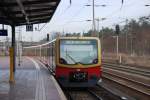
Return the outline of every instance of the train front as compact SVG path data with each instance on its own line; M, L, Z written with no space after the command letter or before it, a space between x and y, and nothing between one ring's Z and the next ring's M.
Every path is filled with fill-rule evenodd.
M56 77L61 85L64 87L90 87L95 86L98 81L101 77L101 52L99 39L95 38L84 38L86 37L79 38L62 38L57 41L57 47L56 51L57 56L56 63Z

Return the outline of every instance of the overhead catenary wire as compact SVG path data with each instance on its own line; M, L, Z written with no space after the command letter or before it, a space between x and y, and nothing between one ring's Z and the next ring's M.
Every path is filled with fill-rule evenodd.
M75 18L79 16L85 7L85 5L84 5L78 10L68 19L71 19L66 22L70 21ZM88 2L86 4L90 1L91 0L88 0Z
M124 2L124 0L121 0L121 6L120 11L122 9Z
M86 7L84 6L80 8L77 12L76 12L69 18L70 20L66 21L64 24L61 24L61 25L56 25L56 26L65 26L65 25L69 25L70 23L74 23L74 22L85 22L80 20L80 21L72 21L81 14L80 13L83 11L84 8ZM121 11L122 8L120 9L120 7L116 10L109 14L104 17L109 18L109 17L112 17L112 15L114 15L120 11ZM125 2L124 2L124 0L121 0L122 7L124 6L132 6L133 3L129 5L124 5ZM66 10L63 12L66 13L69 10L66 8ZM67 6L70 8L72 5ZM71 4L72 4L72 0L71 0ZM91 0L88 0L88 2ZM46 26L44 25L43 27ZM43 29L42 27L41 29ZM70 7L69 6L70 6Z
M62 14L66 13L69 8L71 7L72 1L73 0L70 0L70 4L65 10ZM40 32L48 23L48 22L44 24L38 31Z
M70 2L70 6L69 4L65 9L60 15L64 15L71 7L72 3L72 0L68 1Z
M72 19L68 21L61 25L57 25L60 26L67 25L67 24L75 22L84 22L82 21L70 21L72 20L78 16L79 16L82 11L85 7L84 5L83 7L82 7L75 13L73 15L70 19ZM119 9L116 10L118 11L115 11L108 15L109 16L110 16L115 13L119 11ZM89 2L90 0L87 1ZM106 15L106 17L107 17L107 16Z
M74 13L69 19L70 20L67 20L64 24L56 25L58 26L62 26L66 25L70 23L77 22L84 22L82 20L74 21L70 21L72 20L79 16L85 7L84 5ZM89 3L89 0L88 1Z
M79 15L80 15L81 11L86 7L84 6L83 7L79 9L79 11L77 11L77 13L75 13L72 17L72 18L69 19L73 19ZM106 16L106 18L113 15L116 13L120 11L120 8L114 11L112 13ZM83 22L83 21L68 21L64 24L63 25L66 25L73 22ZM122 0L122 6L124 2L123 2L124 0ZM108 6L106 4L104 4L105 6ZM88 3L90 0L88 0ZM102 5L103 6L103 5ZM62 26L62 25L61 26Z
M86 22L86 20L72 20L73 19L76 17L81 13L82 10L81 9L83 9L84 7L80 9L79 9L80 12L77 11L77 14L74 14L74 16L72 16L71 20L66 21L64 24L56 25L56 26L65 26L71 24L71 23L76 23L76 22ZM103 17L107 19L108 17L110 17L121 10L120 9L118 9L109 14L107 16ZM77 16L75 16L75 15L77 15ZM72 21L71 20L72 20Z

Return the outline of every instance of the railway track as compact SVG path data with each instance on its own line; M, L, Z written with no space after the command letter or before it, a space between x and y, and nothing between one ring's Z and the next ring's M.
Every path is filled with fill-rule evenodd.
M99 85L98 86L98 83L96 87L88 88L76 88L78 89L74 88L76 89L72 88L65 88L61 87L65 94L68 99L69 100L123 100L117 95L115 95L103 88ZM52 70L51 69L47 69L50 71L50 74L54 75ZM44 65L48 67L48 65L43 63Z
M122 71L134 74L141 75L146 77L150 77L150 70L144 69L141 67L142 68L138 67L132 67L128 65L119 65L121 64L117 65L119 64L109 63L103 63L103 67L109 68Z
M106 59L102 59L102 63L117 64L124 65L124 66L128 66L140 68L143 67L141 68L147 69L148 68L149 70L148 66L144 66L135 64L121 63L119 63L117 59L116 60L108 59L110 60Z
M94 93L88 91L90 90L84 89L67 89L69 90L65 90L66 98L67 96L68 100L104 100L102 99L94 94Z
M148 84L147 84L137 81L131 79L126 77L119 76L115 74L109 73L104 71L103 73L105 74L102 76L108 79L118 83L127 87L135 90L142 93L143 94L150 96L150 85Z
M103 79L111 80L110 82L114 83L118 83L117 84L122 86L125 87L126 90L123 91L132 91L128 93L130 94L128 95L132 95L133 92L137 93L136 96L137 94L139 98L146 98L141 100L148 100L148 99L150 96L150 83L149 85L150 81L150 74L149 70L144 70L141 68L127 66L114 64L104 63L103 66ZM140 77L142 78L139 78Z
M67 100L122 100L119 96L115 95L103 88L99 85L96 86L91 88L86 88L82 89L84 88L72 89L74 88L67 89L63 89L65 93L67 98L69 99Z
M104 64L107 64L118 65L118 64L123 66L127 66L137 68L146 70L150 70L150 68L147 66L143 66L135 64L131 64L123 63L119 63L115 61L108 61L102 60L103 65Z

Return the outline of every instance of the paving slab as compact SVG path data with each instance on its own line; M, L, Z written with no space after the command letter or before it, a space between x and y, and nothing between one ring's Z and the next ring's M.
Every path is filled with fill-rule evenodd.
M32 58L23 57L22 61L21 66L16 66L15 78L15 82L14 84L10 84L9 81L9 61L9 57L3 57L5 58L0 58L0 65L1 63L0 70L0 100L63 100L61 99L66 100L65 95L63 98L60 92L61 91L60 87L58 88L55 81L54 80L53 76L51 76L48 70L41 64L37 61ZM5 64L2 64L3 63Z

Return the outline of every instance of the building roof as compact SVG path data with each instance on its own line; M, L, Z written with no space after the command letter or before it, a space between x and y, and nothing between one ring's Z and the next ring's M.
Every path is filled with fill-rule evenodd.
M30 24L45 23L49 21L52 17L60 1L61 0L0 0L0 24L14 25L16 26Z

